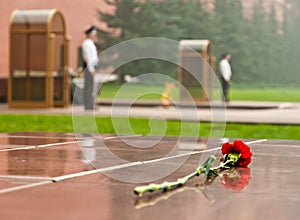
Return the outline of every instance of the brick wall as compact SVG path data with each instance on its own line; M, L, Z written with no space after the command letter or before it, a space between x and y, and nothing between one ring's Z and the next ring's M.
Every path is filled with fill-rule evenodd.
M10 18L13 10L18 9L48 9L55 8L60 10L65 16L67 24L67 33L71 36L70 61L72 68L76 69L77 63L77 49L80 45L84 37L83 31L87 26L92 24L103 28L104 24L100 23L98 17L97 11L98 9L111 11L113 9L106 5L103 0L64 0L60 1L46 0L11 0L9 1L0 1L1 18L0 23L0 77L6 77L8 76L9 32L9 28Z

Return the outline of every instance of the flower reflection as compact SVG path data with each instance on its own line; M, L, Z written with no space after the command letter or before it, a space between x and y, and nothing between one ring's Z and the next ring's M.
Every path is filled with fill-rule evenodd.
M190 187L186 186L177 188L167 191L163 193L159 192L142 197L138 197L135 201L134 205L136 209L144 208L144 207L157 205L157 203L163 200L167 200L171 197L176 194L181 193L187 190L193 190L198 193L202 193L209 203L214 203L215 201L214 197L212 195L207 189L208 185L212 184L214 181L215 177L211 177L213 178L208 178L205 182L200 184L196 184L195 186Z
M221 183L225 188L233 190L238 192L243 190L249 183L251 179L250 168L236 167L237 168L232 168L228 170L222 174Z

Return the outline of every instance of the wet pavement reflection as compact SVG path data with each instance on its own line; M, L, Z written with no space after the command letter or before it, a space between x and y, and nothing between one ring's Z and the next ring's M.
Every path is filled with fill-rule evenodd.
M106 220L127 219L273 219L297 219L300 214L300 180L299 176L300 172L300 141L278 140L268 140L254 143L250 145L253 156L251 165L247 168L233 168L208 181L202 177L196 177L184 187L166 192L150 193L146 194L142 197L137 197L133 192L134 187L143 183L121 181L127 177L139 177L138 171L144 172L154 167L156 172L164 173L164 168L157 169L154 165L161 158L168 156L160 166L172 166L182 162L178 160L178 156L188 153L183 163L174 171L154 182L173 181L192 172L198 166L201 155L201 151L207 147L207 139L199 139L195 142L188 137L179 141L177 137L165 137L151 147L147 147L157 137L130 137L122 138L112 135L81 135L77 137L73 134L37 132L39 133L22 133L0 134L0 219L102 219ZM215 139L209 143L217 147L222 140ZM109 152L121 159L121 162L111 159ZM145 148L129 146L132 144L141 145ZM220 156L219 150L215 156Z

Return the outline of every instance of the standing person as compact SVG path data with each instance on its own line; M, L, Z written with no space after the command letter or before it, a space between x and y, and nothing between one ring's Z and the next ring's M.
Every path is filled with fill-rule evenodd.
M95 27L93 25L86 30L85 31L86 39L83 41L82 46L82 55L84 62L84 106L86 110L90 110L94 109L94 100L95 98L93 93L94 81L94 75L96 71L96 67L99 60L98 55L97 49L95 43L97 40L97 32Z
M231 77L232 75L231 66L229 62L231 58L231 54L227 53L224 53L221 58L221 60L219 64L220 75L222 83L222 89L223 91L222 96L222 100L225 102L229 102L229 90Z

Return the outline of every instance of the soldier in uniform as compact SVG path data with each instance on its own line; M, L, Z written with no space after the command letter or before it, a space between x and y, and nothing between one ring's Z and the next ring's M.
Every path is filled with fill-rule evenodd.
M97 32L96 27L92 26L85 30L86 39L83 41L82 46L82 55L84 62L84 106L86 110L93 110L94 108L94 99L95 99L93 91L94 81L94 75L96 71L96 67L98 63L99 59L97 49L95 43L97 40Z

